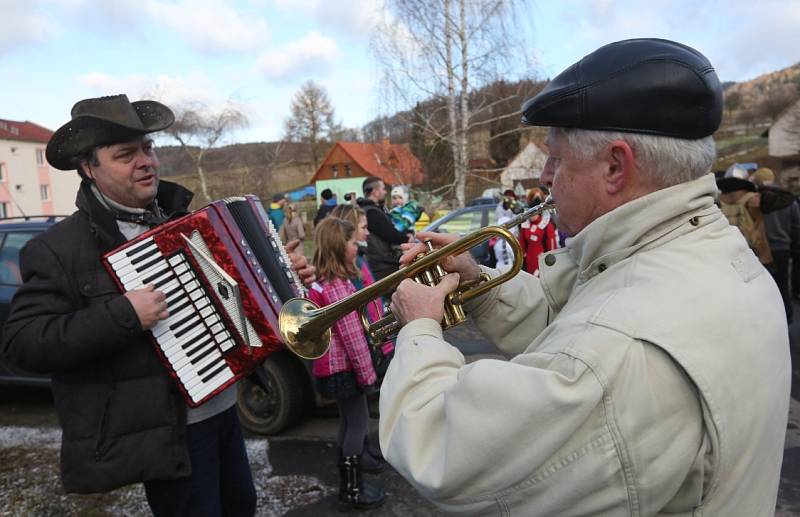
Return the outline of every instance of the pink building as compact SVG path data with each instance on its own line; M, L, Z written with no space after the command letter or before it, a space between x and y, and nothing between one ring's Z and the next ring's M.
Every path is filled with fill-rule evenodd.
M53 132L32 122L22 122L0 119L0 218L39 215L68 215L77 210L74 203L80 181L78 173L59 171L49 166L45 158L45 147Z

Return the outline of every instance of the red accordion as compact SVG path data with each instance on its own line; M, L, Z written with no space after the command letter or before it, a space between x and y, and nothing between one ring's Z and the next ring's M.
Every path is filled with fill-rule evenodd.
M104 264L123 292L153 284L167 295L169 317L150 329L158 353L183 393L189 406L197 407L251 371L268 356L284 347L278 332L278 317L283 303L290 298L304 295L304 290L290 263L276 231L257 196L247 196L214 202L196 212L154 228L104 256Z

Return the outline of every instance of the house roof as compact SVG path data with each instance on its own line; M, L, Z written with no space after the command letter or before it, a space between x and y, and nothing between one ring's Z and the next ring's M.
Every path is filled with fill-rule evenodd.
M391 185L402 184L421 184L424 179L424 173L421 163L413 154L407 144L392 144L385 140L381 143L338 142L333 146L312 178L311 183L317 181L318 177L328 163L329 158L337 147L341 148L351 159L369 174L378 177L386 183Z
M54 132L29 121L20 122L16 121L0 119L0 140L14 140L47 143Z

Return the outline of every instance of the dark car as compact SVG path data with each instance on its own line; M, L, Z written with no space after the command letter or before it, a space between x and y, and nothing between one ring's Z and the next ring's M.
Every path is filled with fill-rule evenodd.
M19 254L21 249L29 240L64 218L64 216L32 216L0 219L0 327L8 317L11 299L22 282L19 267ZM28 372L5 362L0 357L0 384L7 384L41 386L49 386L50 382L49 376Z
M482 198L472 201L470 205L453 211L438 219L426 227L423 231L427 231L456 234L462 237L484 227L496 224L496 210L498 201L490 198ZM470 251L479 263L490 267L494 267L496 260L488 242L488 240L470 249Z
M241 379L238 385L238 409L244 426L254 432L271 435L279 433L299 420L308 408L313 407L315 402L310 379L310 362L301 360L286 350L270 355L260 368L249 378ZM12 297L22 282L19 267L19 252L27 241L49 228L66 216L41 216L0 219L0 328L8 317ZM22 385L47 387L51 384L49 376L26 371L0 359L0 385ZM325 401L316 401L319 406Z

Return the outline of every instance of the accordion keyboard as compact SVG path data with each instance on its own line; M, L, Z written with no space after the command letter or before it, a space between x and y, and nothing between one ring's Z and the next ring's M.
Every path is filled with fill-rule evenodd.
M168 257L164 256L152 238L148 238L134 246L109 256L107 260L126 291L138 289L150 284L166 294L169 316L150 329L155 340L194 404L198 402L234 377L234 373L223 358L223 353L235 345L204 285L200 282L182 250Z

